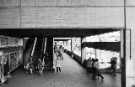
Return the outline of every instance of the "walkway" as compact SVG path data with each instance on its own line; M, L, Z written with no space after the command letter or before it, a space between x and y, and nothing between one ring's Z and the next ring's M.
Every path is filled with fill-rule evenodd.
M2 87L121 87L121 79L120 75L117 75L117 77L113 77L110 75L104 75L105 79L103 80L99 80L95 81L91 79L91 75L86 73L85 69L83 68L77 63L73 60L66 54L64 52L64 66L62 72L52 72L54 73L47 72L43 75L35 75L37 74L32 75L28 75L23 72L24 71L19 70L13 73L12 77L7 84L2 85Z

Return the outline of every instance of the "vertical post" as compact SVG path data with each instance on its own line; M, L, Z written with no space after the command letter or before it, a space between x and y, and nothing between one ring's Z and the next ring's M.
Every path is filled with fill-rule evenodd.
M47 38L45 38L44 41L44 55L46 51L46 48Z
M121 30L121 54L120 52L121 56L121 87L125 87L125 77L126 77L124 72L127 70L124 70L126 66L125 67L124 63L125 58L124 60L125 56L124 52L125 48L124 45L125 47L124 36L124 30Z
M126 29L124 29L123 32L123 43L124 41L123 46L123 52L122 65L122 77L121 75L122 83L122 87L126 87Z
M97 58L96 48L95 51L95 58Z
M24 38L23 39L23 48L22 57L22 61L24 65L25 63L24 54L25 46L26 46Z
M81 37L81 42L80 40L81 46L81 64L82 62L82 57L83 59L82 50L82 41L83 37Z
M44 53L44 45L45 41L43 36L42 38L42 43L41 50L42 56Z
M127 26L126 15L126 0L124 0L124 24L123 37L123 53L122 66L122 72L123 72L121 77L122 81L122 83L121 87L126 87L126 30Z
M130 28L130 59L131 61L132 53L132 49L131 51L132 45L132 41L131 43L132 38L131 40L132 36L132 33Z
M71 53L72 51L72 36L71 38Z
M37 40L37 37L35 37L33 48L31 54L31 56L33 56L35 49L36 44Z
M48 68L52 70L53 68L53 37L52 36L48 36L47 38L46 51L48 53L48 57L47 62L49 66Z

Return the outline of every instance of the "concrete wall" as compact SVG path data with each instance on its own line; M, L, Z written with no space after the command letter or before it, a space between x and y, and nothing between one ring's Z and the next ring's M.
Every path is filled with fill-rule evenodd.
M130 53L129 45L130 47L129 43L130 39L129 41L130 37L129 39L130 34L128 31L127 34L127 38L126 38L128 42L127 43L127 55L126 60L127 58L126 64L127 62L126 67L127 65L126 69L127 67L126 73L127 71L126 75L127 73L127 80L126 80L128 84L127 83L127 87L131 87L131 84L134 84L135 85L134 81L135 83L135 52L134 54L135 48L135 1L131 0L130 1L134 2L129 4L131 5L129 6L134 6L132 7L128 7L127 10L127 28L131 29L131 39L132 39L131 42L131 60L130 58L129 51Z
M122 27L124 26L123 21L123 6L123 0L0 0L0 28L35 28L58 27Z

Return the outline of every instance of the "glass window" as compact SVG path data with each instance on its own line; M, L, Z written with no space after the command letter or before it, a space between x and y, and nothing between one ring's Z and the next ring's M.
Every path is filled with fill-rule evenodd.
M120 31L116 31L114 32L106 33L92 36L88 36L83 39L83 42L120 42Z
M75 37L73 37L72 40L72 51L79 56L81 56L81 38Z
M85 50L86 54L86 60L90 58L95 58L93 59L98 58L99 59L100 67L99 68L103 69L108 68L112 65L110 64L111 58L116 57L117 59L117 69L121 68L120 67L120 54L118 52L114 52L110 51L97 49L85 47L86 52Z

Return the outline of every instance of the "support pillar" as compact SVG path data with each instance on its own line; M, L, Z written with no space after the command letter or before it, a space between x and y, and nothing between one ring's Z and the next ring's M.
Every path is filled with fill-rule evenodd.
M50 36L48 37L47 38L46 51L47 55L46 53L47 57L45 60L48 64L50 66L48 67L51 71L53 68L53 37Z

